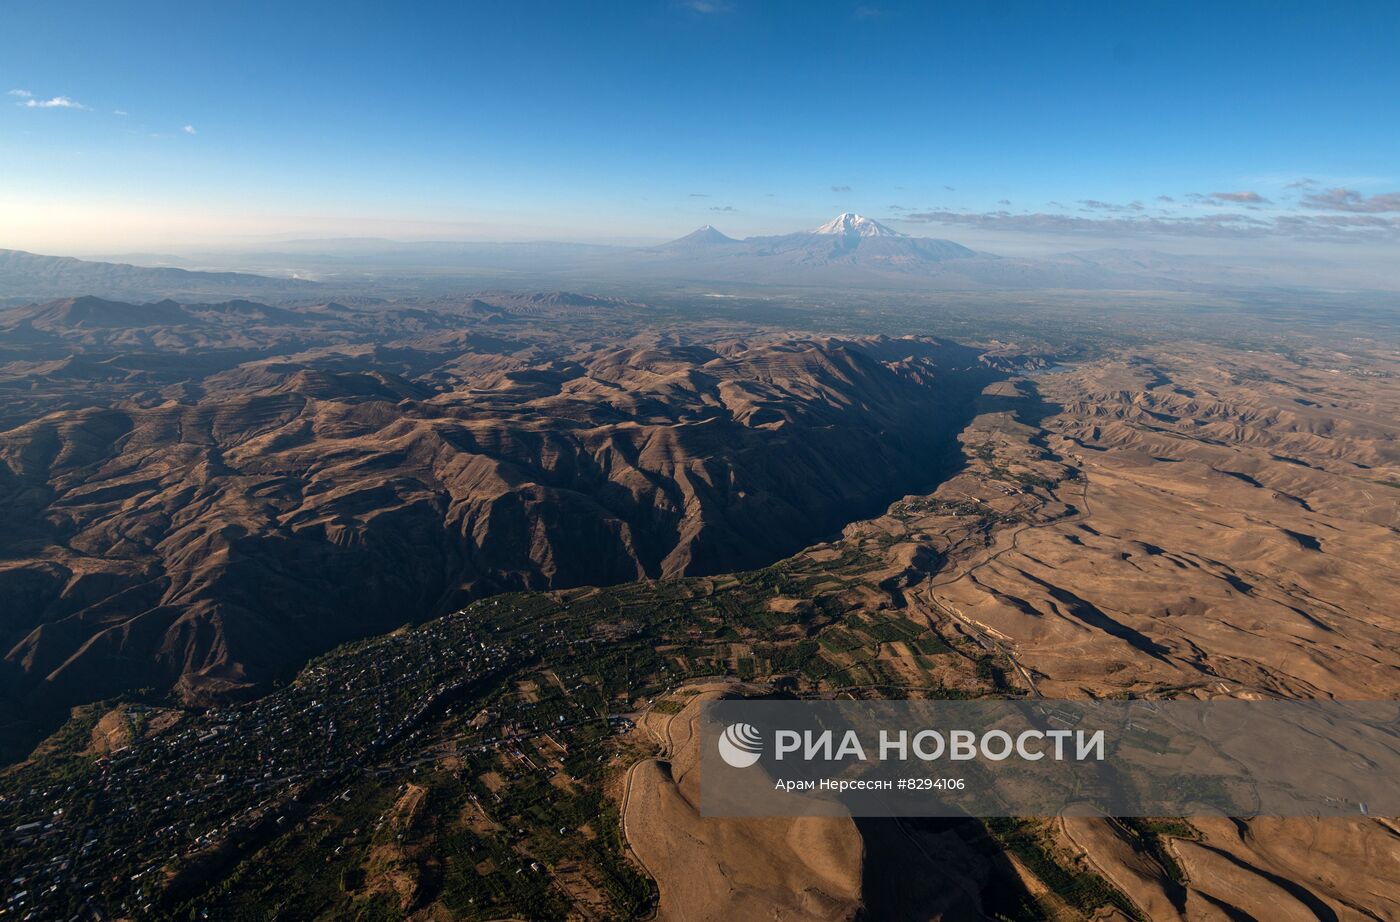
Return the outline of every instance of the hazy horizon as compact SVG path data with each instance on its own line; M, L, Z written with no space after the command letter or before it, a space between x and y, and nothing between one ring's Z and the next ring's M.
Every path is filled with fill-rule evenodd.
M737 238L805 230L846 211L868 215L908 234L946 238L992 252L1038 254L1113 246L1221 256L1318 253L1374 272L1400 242L1400 173L1394 161L1400 129L1384 118L1397 72L1388 50L1398 14L1384 4L1354 8L1345 22L1300 8L1158 9L1108 6L927 9L919 5L827 3L794 10L736 2L662 2L598 11L558 4L453 11L432 21L367 8L198 10L152 1L132 10L15 8L0 39L0 247L61 255L180 252L285 239L368 236L405 240L558 241L642 245L673 239L708 223ZM1332 41L1347 43L1346 56L1312 53Z

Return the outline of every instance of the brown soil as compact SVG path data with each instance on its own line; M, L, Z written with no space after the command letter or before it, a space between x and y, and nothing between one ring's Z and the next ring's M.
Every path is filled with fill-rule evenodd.
M863 843L853 821L827 818L707 818L699 816L699 758L693 724L702 702L725 694L724 686L713 686L692 697L681 713L667 716L657 734L666 741L668 758L643 760L630 770L624 800L624 832L637 859L657 881L660 894L658 918L665 920L819 920L852 918L859 907Z

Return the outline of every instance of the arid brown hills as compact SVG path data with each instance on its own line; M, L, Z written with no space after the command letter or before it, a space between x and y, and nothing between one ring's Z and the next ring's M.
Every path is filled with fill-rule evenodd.
M993 681L1005 691L1057 699L1155 697L1395 699L1400 693L1400 582L1394 566L1400 544L1400 365L1390 347L1358 341L1345 351L1314 346L1283 355L1188 343L1128 351L1042 376L992 384L962 437L970 464L929 496L907 497L880 517L850 526L841 542L809 549L795 559L825 563L834 579L854 548L884 562L863 575L868 609L894 611L937 631L953 648L985 651ZM1400 834L1395 819L1204 818L1134 821L1082 817L1028 822L1022 839L1078 873L1101 877L1147 919L1390 919L1400 916ZM772 820L700 818L687 788L690 739L662 739L670 763L639 764L626 789L627 829L637 855L659 882L661 918L728 918L732 906L759 902L765 918L804 919L802 896L822 892L803 843L772 838ZM904 820L861 823L865 887L853 899L873 914L893 898L876 887L891 860L913 879L938 882L915 903L895 902L910 918L980 918L990 914L994 891L978 825ZM931 676L928 661L911 642L857 647L822 644L837 666L897 677L912 694ZM1014 874L1052 918L1129 918L1121 909L1078 904L1012 848ZM774 894L741 871L768 864L803 888ZM850 823L814 820L809 840L850 843ZM707 846L702 858L675 849L657 829L668 824ZM685 725L688 709L651 718L658 726ZM965 688L966 676L934 672L944 686ZM728 694L756 693L732 682ZM809 682L812 695L832 692Z
M637 305L556 293L460 301L291 307L149 305L104 328L102 303L64 302L11 313L4 368L3 496L9 515L4 610L50 617L38 630L14 627L9 678L17 707L99 676L160 676L198 704L277 672L338 630L358 637L498 588L713 571L715 576L498 596L436 621L344 646L255 702L205 709L149 697L81 709L26 761L0 774L4 828L42 830L5 858L11 894L54 881L75 836L101 836L77 872L95 905L343 918L372 906L407 916L740 918L1381 919L1400 913L1400 837L1393 819L1028 818L873 821L703 818L689 720L710 695L1394 698L1400 690L1394 559L1400 500L1395 349L1373 338L1291 336L1286 343L1103 342L1094 358L1044 374L994 374L991 355L925 339L779 337L734 327L639 322ZM824 514L851 525L769 567L727 574L737 559L785 554L767 522L795 541L819 538ZM880 515L877 492L924 478ZM939 465L954 427L964 466Z
M11 727L49 720L72 704L135 688L177 687L187 701L203 702L288 674L308 657L339 643L450 610L481 594L734 570L778 558L909 490L935 483L976 394L995 374L974 350L934 340L724 338L705 343L663 333L596 344L528 326L624 309L620 302L553 293L466 301L435 310L385 305L278 308L248 302L127 304L82 298L0 312L0 549L0 604Z
M1038 379L1040 395L1062 410L1045 421L1042 441L1028 450L1052 460L1028 460L1048 477L1059 464L1078 475L1053 492L1061 515L1050 523L1006 530L990 552L931 581L921 598L930 605L1002 638L1045 695L1053 698L1196 687L1205 695L1370 699L1392 697L1400 688L1400 628L1392 599L1400 588L1392 568L1400 538L1400 432L1394 358L1317 349L1286 357L1182 344L1100 361ZM991 439L999 447L1029 438L1009 423Z

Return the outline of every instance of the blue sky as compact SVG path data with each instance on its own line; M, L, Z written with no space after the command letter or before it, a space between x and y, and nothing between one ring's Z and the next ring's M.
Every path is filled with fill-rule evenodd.
M709 222L737 236L809 227L844 209L869 214L909 232L955 237L1248 239L1359 240L1387 246L1400 237L1400 4L1160 3L781 3L732 0L538 4L236 3L50 3L0 7L0 246L74 252L272 235L362 234L410 238L661 240Z

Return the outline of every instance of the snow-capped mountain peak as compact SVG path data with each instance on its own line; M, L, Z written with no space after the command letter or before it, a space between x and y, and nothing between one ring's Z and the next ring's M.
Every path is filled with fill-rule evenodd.
M907 236L873 220L854 213L843 213L833 220L815 229L814 234L851 235L862 237L903 237Z

